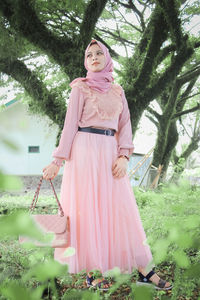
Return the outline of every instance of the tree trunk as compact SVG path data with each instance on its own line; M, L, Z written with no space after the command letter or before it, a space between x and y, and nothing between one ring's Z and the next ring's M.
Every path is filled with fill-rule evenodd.
M177 161L174 168L174 172L170 180L172 182L177 182L181 175L185 169L186 161L193 151L197 150L198 148L199 138L197 139L192 138L191 142L186 149L180 156L176 158Z
M164 153L163 154L162 163L161 163L163 166L162 173L160 179L162 181L164 181L166 177L167 172L171 158L172 153L174 149L175 148L178 141L178 135L176 123L175 121L171 121L170 126L168 131L167 140L167 141Z

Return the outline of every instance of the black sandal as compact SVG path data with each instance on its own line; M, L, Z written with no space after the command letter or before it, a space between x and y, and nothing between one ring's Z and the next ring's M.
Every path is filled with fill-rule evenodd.
M91 276L87 275L86 278L87 287L91 287L95 289L104 290L102 291L107 291L110 289L108 288L103 288L102 286L106 284L110 285L109 281L104 279L100 282L97 282L99 283L93 285L92 282L97 279L94 278L94 276Z
M145 277L142 273L138 272L139 274L140 279L139 280L137 283L137 284L142 285L151 285L155 287L155 289L160 290L168 290L172 289L172 285L168 286L170 287L165 287L165 286L167 282L167 281L164 280L160 278L159 283L158 281L158 285L157 285L151 281L149 279L155 274L154 270L151 270Z

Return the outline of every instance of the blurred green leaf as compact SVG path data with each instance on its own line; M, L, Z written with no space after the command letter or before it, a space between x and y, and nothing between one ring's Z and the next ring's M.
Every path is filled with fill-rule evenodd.
M99 293L95 293L88 291L83 292L79 291L67 291L62 298L62 300L99 300L100 298L98 294Z
M165 258L167 254L167 250L170 242L166 239L165 240L163 239L159 239L161 240L156 241L153 247L155 253L154 255L154 259L156 263L160 263L160 262L164 261Z
M65 258L66 257L73 256L74 255L76 251L75 252L75 248L71 247L68 247L64 253Z
M187 256L184 252L180 250L176 250L176 252L175 250L173 254L172 254L175 260L175 261L179 267L184 268L186 268L190 266L190 262Z
M17 282L12 281L5 287L0 288L1 294L5 296L7 298L11 300L26 300L30 299L30 300L34 299L36 300L36 298L33 298L30 291L26 288L19 285Z
M198 263L194 264L192 264L188 270L186 270L184 274L189 277L194 278L194 277L199 278L200 278L200 264Z
M105 276L116 277L120 275L121 273L120 268L118 267L114 267L114 268L105 272Z
M100 298L98 294L96 293L94 293L87 291L83 293L82 296L81 300L99 300ZM69 299L69 300L73 300L71 299L73 298Z
M171 225L173 226L169 231L168 239L173 242L176 241L179 237L179 231L180 233L179 228L177 225Z
M29 261L31 266L34 266L36 263L44 258L44 253L41 251L37 251L37 252L31 255L29 255Z
M22 212L15 212L10 215L6 216L0 216L0 237L10 236L8 237L24 236L36 239L43 242L47 242L51 240L52 239L52 235L51 234L47 235L44 235L43 233L28 213Z
M0 190L8 191L15 190L19 190L23 188L23 186L22 182L18 177L10 175L7 175L3 174L0 170Z
M33 300L37 300L42 299L42 296L45 286L38 286L37 288L32 291L31 290L32 298Z
M19 151L19 147L14 143L6 138L2 137L4 138L1 138L1 142L8 148L10 149L8 150Z
M185 233L179 233L179 235L176 241L177 245L180 247L186 249L184 248L189 248L191 245L192 247L193 241L192 237L184 232Z
M151 300L153 299L152 290L153 290L152 286L147 287L143 285L144 286L139 286L135 288L133 292L134 298L134 300Z
M43 282L49 279L52 279L59 276L66 275L68 271L68 266L66 265L62 265L53 259L48 261L43 263L44 264L39 264L33 267L28 272L24 277L25 280L27 280L33 277L37 278L38 280Z
M191 216L187 216L187 218L184 223L184 227L190 229L191 229L199 227L200 221L200 220L199 216L195 215L197 216L193 215L189 215Z

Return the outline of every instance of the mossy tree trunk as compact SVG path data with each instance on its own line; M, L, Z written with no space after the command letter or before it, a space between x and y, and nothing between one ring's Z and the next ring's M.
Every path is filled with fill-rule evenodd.
M129 104L131 115L132 127L134 136L143 111L147 108L151 101L159 97L163 90L170 87L180 73L182 68L189 58L193 55L195 48L199 46L198 42L189 40L187 35L183 34L180 17L179 17L181 1L173 0L166 1L160 0L156 0L154 8L147 24L144 24L143 16L139 14L141 19L142 28L141 29L142 34L134 53L130 59L128 59L122 75L121 82L125 90ZM34 49L47 55L51 61L60 66L70 80L80 76L85 76L85 71L83 65L84 51L87 45L93 36L101 40L101 38L96 31L96 25L109 0L91 0L84 3L83 7L83 11L78 18L75 15L68 13L66 6L62 8L62 14L71 18L71 23L63 23L62 15L59 15L61 21L58 35L56 27L55 31L50 28L51 18L46 20L36 3L48 6L48 3L25 0L0 0L0 6L2 27L12 42L13 50L20 39L28 44L27 48ZM7 52L7 55L0 57L0 71L12 77L21 84L37 104L41 111L48 116L51 120L59 125L61 130L64 120L64 107L65 103L64 99L60 99L58 95L48 90L42 80L38 78L34 72L27 68L22 58L21 53ZM171 57L171 61L161 73L159 67L167 56ZM125 5L130 11L135 8L131 0L128 4L124 4L120 1L120 5ZM56 11L63 2L53 3L52 12ZM170 126L167 121L169 119L163 118L168 132ZM112 55L117 57L117 54L108 46ZM172 42L169 46L163 47L166 41ZM163 142L162 136L158 136L158 141ZM174 112L170 111L168 118L172 116ZM166 138L163 145L167 145ZM175 105L172 97L171 102ZM164 151L165 146L161 145ZM74 7L77 3L73 2Z
M154 123L157 127L157 131L158 130L156 143L154 151L153 160L152 164L157 167L160 165L163 165L161 177L161 181L165 179L166 173L174 150L178 141L178 134L176 122L177 118L181 118L181 116L186 114L200 109L200 105L198 104L194 107L188 110L183 110L186 102L195 84L200 73L200 69L193 67L192 69L188 70L181 76L176 80L174 84L171 88L164 92L158 101L162 109L162 115L158 113L149 107L148 110L151 114L150 118ZM185 90L181 93L181 87L189 81L189 82ZM196 149L194 144L190 149Z
M174 167L174 172L171 178L170 179L171 182L177 182L181 175L185 169L186 164L187 160L191 154L199 148L200 140L200 122L199 113L196 118L195 124L192 137L191 138L190 142L184 151L178 156L174 150L172 161L173 159Z
M16 46L19 39L24 39L38 50L47 55L50 59L60 66L70 80L80 76L85 76L85 71L83 65L84 51L90 40L94 32L95 26L108 0L93 0L89 1L85 9L82 22L79 29L80 31L77 35L70 30L70 35L66 33L65 37L62 37L49 30L40 19L36 8L33 1L25 0L12 1L6 0L0 2L0 10L3 16L2 24L5 23L4 31L10 30L11 35L7 35L11 40L16 39ZM42 80L38 78L34 71L31 71L22 60L21 57L13 56L14 51L6 54L4 50L3 57L0 55L0 72L12 77L20 83L37 104L43 114L45 114L62 129L66 110L65 105L65 100L60 98L54 93L48 90ZM14 47L15 43L10 44Z
M151 16L147 26L132 58L128 59L123 76L122 84L125 88L131 112L133 135L136 133L138 123L144 111L149 105L151 101L159 97L165 89L170 87L180 73L183 66L192 55L194 51L194 47L188 40L188 36L183 34L181 23L179 16L179 9L181 2L171 0L169 1L156 1L156 6ZM175 108L176 102L174 97L172 97L169 104L170 108L165 111L166 117L160 127L163 127L168 131L169 126L168 121L173 113L172 107ZM167 56L171 56L171 62L162 73L158 73L158 67ZM165 147L166 142L164 137L160 134L157 140L161 143L160 147ZM172 42L172 45L163 48L163 43L170 38Z
M162 149L162 155L159 156L159 158L155 155L161 150L157 142L156 145L158 147L154 148L158 151L156 152L155 153L153 159L153 165L158 167L159 165L160 164L163 165L161 177L161 180L165 180L165 178L167 171L171 158L172 153L178 141L178 134L176 124L175 120L174 122L173 120L170 124L167 134L166 133L167 132L163 132L163 136L164 135L166 134L166 141L164 149ZM159 163L158 162L160 161L160 163Z

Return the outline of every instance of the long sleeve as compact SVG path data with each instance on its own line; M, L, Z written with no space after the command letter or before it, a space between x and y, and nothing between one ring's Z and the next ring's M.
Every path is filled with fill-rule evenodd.
M134 147L132 141L132 130L130 118L130 112L129 110L127 101L125 96L124 91L122 93L123 109L119 117L118 130L118 155L124 155L128 157L133 153Z
M65 119L64 125L59 143L59 146L54 150L52 155L54 159L53 163L58 164L56 165L61 166L63 160L70 160L71 149L74 138L78 130L78 123L81 117L84 103L84 99L83 95L78 87L73 87L70 95L69 102Z

